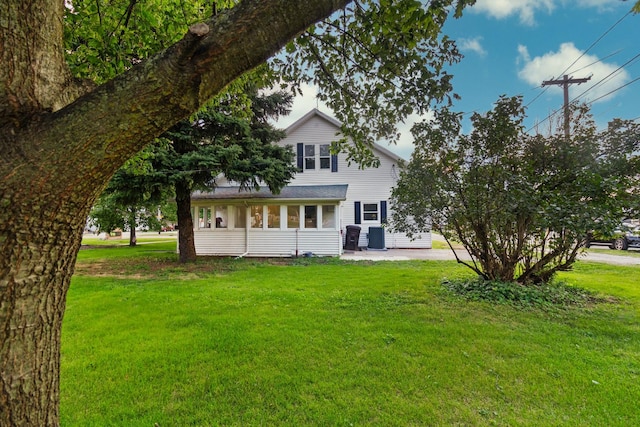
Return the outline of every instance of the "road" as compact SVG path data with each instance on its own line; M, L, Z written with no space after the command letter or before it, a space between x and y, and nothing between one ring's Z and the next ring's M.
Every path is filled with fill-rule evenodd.
M421 260L456 260L451 250L447 249L389 249L387 250L376 250L346 251L341 257L341 259L350 260L368 260L377 261L388 260L392 261ZM640 257L636 256L626 256L614 251L610 254L604 251L594 251L592 249L579 258L586 261L622 265L640 265ZM469 260L470 258L464 250L460 248L457 255L464 260ZM628 252L638 254L640 251L634 250Z
M365 250L352 252L347 250L340 259L351 260L389 260L396 261L421 259L424 260L456 260L451 250L447 249L389 249L387 250ZM589 261L606 263L620 265L640 265L640 249L631 249L624 253L636 255L634 256L625 256L622 252L602 249L600 250L589 250L582 259ZM138 237L162 239L173 239L177 238L177 232L166 232L161 234L153 232L139 232ZM459 257L464 260L470 260L470 258L463 248L457 251ZM433 234L433 240L444 241L440 235ZM123 239L128 239L128 233L123 233Z

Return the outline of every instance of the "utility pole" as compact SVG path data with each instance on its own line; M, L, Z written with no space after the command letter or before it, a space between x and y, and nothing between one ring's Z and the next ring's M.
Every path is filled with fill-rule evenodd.
M569 84L575 83L579 84L587 82L592 77L573 79L575 78L570 78L566 75L564 75L562 80L551 80L543 81L542 86L555 85L562 85L564 93L564 127L565 135L567 138L570 136L569 115L569 93L568 88Z

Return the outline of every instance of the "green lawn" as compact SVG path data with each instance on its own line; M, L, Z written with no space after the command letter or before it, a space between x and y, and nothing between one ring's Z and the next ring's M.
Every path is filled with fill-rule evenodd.
M175 242L143 245L137 248L91 249L81 251L69 294L63 330L61 378L61 423L65 426L93 426L324 425L510 425L621 426L640 425L640 268L580 263L573 272L562 274L562 280L611 296L611 301L594 307L547 311L466 302L445 293L439 283L443 277L458 277L470 274L453 262L433 261L354 263L319 258L271 261L206 259L186 268L175 263Z
M121 237L111 237L106 240L101 239L93 234L87 234L83 236L82 243L83 245L92 247L103 246L129 246L129 236ZM136 239L137 243L144 245L145 244L172 241L175 249L177 242L177 237L176 233L164 233L160 234L145 232L140 234Z

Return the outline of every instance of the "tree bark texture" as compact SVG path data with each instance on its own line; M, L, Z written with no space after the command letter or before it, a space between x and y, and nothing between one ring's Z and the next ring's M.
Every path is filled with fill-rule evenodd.
M89 87L73 79L64 61L62 32L63 28L64 3L60 1L56 2L44 2L17 0L3 0L0 5L0 81L0 126L11 124L18 126L28 125L30 118L45 111L53 111L63 107Z
M187 183L181 182L177 182L175 186L177 210L178 230L178 242L179 258L181 263L191 262L195 261L197 257L196 255L193 225L193 218L191 214L191 188Z
M79 248L87 208L81 209L73 203L39 207L26 203L0 209L0 278L0 425L6 426L37 425L56 425L58 421L60 334L65 305L65 297L73 272L76 254Z
M0 4L0 152L0 325L0 426L58 425L60 334L66 297L87 214L95 199L115 171L131 156L175 123L194 112L232 80L261 63L309 25L349 2L345 0L245 0L233 9L218 14L205 23L193 26L181 41L111 81L92 90L88 84L79 84L71 78L63 56L63 1L3 0Z

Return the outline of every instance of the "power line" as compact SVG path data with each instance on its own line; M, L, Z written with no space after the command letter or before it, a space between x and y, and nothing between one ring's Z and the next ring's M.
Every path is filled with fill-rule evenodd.
M573 71L573 73L576 73L590 67L611 57L621 52L623 50L621 49L620 49L616 51L587 65L579 69Z
M551 80L543 81L541 86L558 85L562 85L564 94L564 127L565 135L568 139L570 133L569 120L569 98L568 89L569 85L574 83L579 84L584 83L590 80L591 76L584 78L570 78L565 74L562 80Z
M602 39L628 16L633 12L630 10L607 30L583 52L580 56L569 65L560 75L564 75L574 65Z
M541 96L548 90L548 87L545 87L536 97L527 104L526 103L525 108L527 108L535 101Z
M563 75L584 56L609 33L633 12L629 11L621 17L603 33L563 71L560 75ZM622 50L618 50L577 70L573 71L574 73L585 69L593 65L619 53ZM548 90L548 85L546 88L544 84L538 88L544 87L545 88L523 107L527 108L538 99ZM555 110L541 122L538 123L526 131L528 132L541 123L543 123L548 120L560 110L560 109ZM479 110L474 110L462 113L464 116L472 114ZM578 98L592 88L590 88L570 102L572 102ZM602 82L598 82L595 86ZM615 92L614 90L608 94ZM531 90L537 89L536 87ZM608 75L605 79L609 77ZM601 97L597 99L603 98Z
M640 80L640 77L637 77L629 82L612 90L605 94L595 99L588 102L587 104L590 105L601 99L602 99L624 88L625 87L630 85ZM554 110L541 121L532 126L525 131L528 133L541 124L549 120L563 108L559 108ZM640 119L640 116L631 120L634 121Z
M630 10L623 16L617 21L608 29L596 40L577 58L567 67L566 66L565 70L559 74L563 75L585 55L601 40L611 31L618 25L628 16L633 12ZM525 108L529 107L536 100L545 93L548 88L545 88L542 92L537 95L534 99L525 105ZM572 72L577 72L602 60L619 52L619 51L588 65L582 68Z
M624 64L620 66L615 70L610 73L606 76L577 96L572 99L571 102L576 101L588 92L598 86L602 84L619 72L625 67L631 63L637 61L640 57L640 53L629 60Z
M595 99L589 102L589 104L593 104L595 102L612 94L637 81L640 80L640 77L637 77L629 82Z

